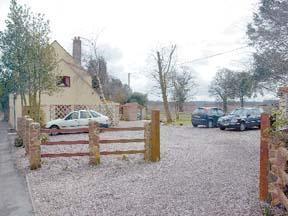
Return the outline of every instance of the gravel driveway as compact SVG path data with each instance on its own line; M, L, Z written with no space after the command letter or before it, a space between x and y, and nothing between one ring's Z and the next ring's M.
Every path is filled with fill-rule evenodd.
M251 130L243 132L231 131L221 131L217 129L161 126L161 161L157 163L144 163L142 155L132 155L127 158L118 156L101 156L101 165L97 167L88 166L88 157L75 158L43 159L42 168L36 171L29 171L27 161L23 156L23 149L19 150L18 154L21 159L21 165L25 167L30 184L37 215L147 215L242 215L261 215L258 200L259 139L260 135L259 130ZM144 144L133 144L119 145L115 144L107 149L137 148L142 149ZM88 145L65 147L67 151L87 151ZM121 137L143 137L143 132L122 132ZM42 152L64 151L62 147L43 147ZM81 135L68 135L76 139L87 139L87 134ZM100 135L107 137L116 137L115 133L110 132ZM67 135L52 137L56 139L67 139Z

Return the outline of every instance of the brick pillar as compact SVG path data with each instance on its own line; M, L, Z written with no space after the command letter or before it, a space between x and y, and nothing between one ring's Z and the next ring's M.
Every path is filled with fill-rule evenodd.
M100 164L100 153L99 138L99 134L98 125L96 121L89 121L89 154L90 152L89 159L89 164L93 165L97 165Z
M29 145L29 156L30 168L31 170L36 169L41 167L41 148L40 144L41 144L39 137L40 133L40 124L38 123L31 123L29 129L30 140Z
M151 161L151 122L146 122L144 126L144 138L145 142L144 149L145 147L144 160L147 161Z

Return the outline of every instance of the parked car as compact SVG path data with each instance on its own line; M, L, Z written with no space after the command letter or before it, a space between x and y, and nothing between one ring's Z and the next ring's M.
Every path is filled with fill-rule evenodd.
M104 115L93 110L81 110L77 111L73 111L71 112L62 119L58 119L47 122L46 127L45 125L46 128L55 129L62 129L81 128L87 128L89 120L92 119L99 123L100 128L101 127L109 127L110 125L110 121L108 117Z
M233 128L242 131L246 130L247 128L251 128L256 127L260 128L261 124L261 113L264 111L260 108L238 108L234 110L229 114L230 115L224 116L218 119L218 125L220 129L220 130L224 130L227 128Z
M223 110L219 108L215 107L200 107L196 109L193 111L191 119L193 127L197 127L199 125L204 125L208 127L208 128L217 127L217 124L218 118L222 117L224 114Z

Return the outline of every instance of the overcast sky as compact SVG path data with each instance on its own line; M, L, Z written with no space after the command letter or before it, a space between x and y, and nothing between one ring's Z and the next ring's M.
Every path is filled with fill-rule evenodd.
M131 80L131 86L133 90L149 94L151 99L156 99L151 92L151 85L146 71L147 59L153 48L162 44L176 43L178 47L177 55L180 61L189 61L242 47L247 45L246 30L247 23L252 20L253 12L257 7L257 0L165 0L101 0L85 0L81 1L55 0L17 0L22 4L26 4L35 12L45 13L46 18L50 20L51 33L51 39L56 40L71 53L72 47L72 40L74 36L80 36L86 38L94 38L100 34L98 42L109 56L108 63L108 69L111 74L119 78L125 83L127 83L128 72L132 73ZM251 49L245 48L234 52L201 61L197 61L189 64L196 71L199 85L195 99L211 99L208 95L208 85L218 69L222 67L227 67L233 69L246 69L251 55ZM5 27L4 21L9 10L9 0L0 0L0 30Z

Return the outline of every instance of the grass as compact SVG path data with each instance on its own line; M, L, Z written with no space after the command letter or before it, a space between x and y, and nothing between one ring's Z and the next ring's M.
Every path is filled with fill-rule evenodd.
M174 120L172 124L175 125L187 126L191 126L191 114L189 113L179 113L179 118L178 120Z

